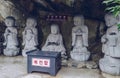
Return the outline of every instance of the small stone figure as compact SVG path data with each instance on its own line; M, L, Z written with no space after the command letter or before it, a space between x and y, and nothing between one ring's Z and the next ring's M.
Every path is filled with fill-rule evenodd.
M19 48L16 46L18 46L17 33L17 29L15 27L15 18L11 16L7 16L9 17L6 17L5 22L5 24L7 27L4 34L5 42L2 44L6 46L3 53L5 54L3 55L10 56L14 56L18 55L19 51Z
M64 48L62 36L59 31L59 29L58 25L54 24L52 25L51 26L51 34L48 35L50 36L48 36L45 44L42 48L42 51L50 51L57 52L61 52L62 57L65 58L64 55L66 55L66 49Z
M75 16L74 19L74 23L75 27L72 28L72 46L73 48L70 55L71 55L71 58L76 61L83 61L83 62L88 60L90 56L90 52L87 50L88 44L88 29L86 25L84 25L84 17L82 16Z
M22 45L24 46L24 50L23 48L22 53L23 56L27 56L26 52L33 50L36 50L37 49L38 41L38 37L37 39L38 34L37 29L35 27L37 24L37 22L34 18L30 17L32 18L28 18L26 22L26 27L23 32L23 41Z
M120 33L117 26L118 21L117 17L116 17L111 14L106 14L105 16L105 20L106 24L108 27L108 28L105 35L104 34L101 40L102 44L103 44L102 47L102 51L105 55L104 54L104 58L102 58L99 62L100 68L103 72L108 73L114 75L120 75Z

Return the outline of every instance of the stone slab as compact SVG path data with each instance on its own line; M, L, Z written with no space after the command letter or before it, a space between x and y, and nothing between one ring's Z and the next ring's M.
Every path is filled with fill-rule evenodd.
M27 66L26 59L28 59L21 56L12 57L0 56L0 78L104 78L101 74L99 70L97 69L84 69L86 68L79 69L72 67L62 67L62 68L58 73L56 76L50 76L49 74L43 73L34 72L30 74L27 73ZM115 77L109 76L111 77L107 77L110 78L117 78ZM116 77L119 78L120 78L120 77Z

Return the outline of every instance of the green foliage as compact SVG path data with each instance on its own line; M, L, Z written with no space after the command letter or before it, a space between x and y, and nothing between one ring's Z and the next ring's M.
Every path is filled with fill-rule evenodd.
M103 3L107 5L107 6L106 10L112 13L116 16L118 16L119 13L120 15L120 0L104 0Z
M120 30L120 24L117 25L119 30Z
M111 13L113 13L113 15L118 16L120 13L120 0L104 0L103 3L106 4L107 8L105 9ZM120 24L117 25L119 30L120 30Z

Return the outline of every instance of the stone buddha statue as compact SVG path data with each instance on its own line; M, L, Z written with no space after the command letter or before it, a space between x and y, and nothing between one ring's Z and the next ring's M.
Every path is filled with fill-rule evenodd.
M2 44L6 46L3 53L5 54L3 55L10 56L16 56L19 52L18 44L17 35L17 29L15 27L15 18L11 16L7 16L9 17L6 17L5 22L5 24L7 27L5 31L4 36L5 42Z
M105 16L105 20L106 24L108 27L108 28L105 35L104 34L101 40L102 44L102 51L105 55L104 54L104 58L102 58L99 62L100 68L103 72L108 73L114 75L120 75L120 33L118 29L117 22L118 24L118 20L117 17L116 17L111 14L106 14Z
M50 51L57 52L61 52L62 57L64 58L65 56L63 55L66 55L66 49L64 48L62 36L59 31L59 28L57 24L53 24L52 26L51 24L51 32L48 36L45 44L42 48L42 51Z
M73 48L70 55L71 55L71 58L76 61L87 61L88 60L90 56L90 52L87 50L88 44L88 29L86 25L84 23L84 17L82 16L75 16L73 20L74 21L74 25L75 25L72 29L72 46Z
M119 32L117 25L117 21L118 21L114 16L109 14L108 16L108 13L105 17L106 24L108 28L106 34L104 35L103 36L101 40L101 41L103 44L102 48L102 52L110 56L115 57L120 57L120 55L119 48L118 48L120 44L119 43L120 39L119 41L119 35L120 37Z
M23 48L22 53L23 56L27 56L26 53L27 52L32 50L36 50L37 49L38 41L38 37L37 39L38 33L36 28L35 28L37 24L37 21L33 18L28 18L26 22L26 26L23 32L23 41L22 45L24 46L24 50Z

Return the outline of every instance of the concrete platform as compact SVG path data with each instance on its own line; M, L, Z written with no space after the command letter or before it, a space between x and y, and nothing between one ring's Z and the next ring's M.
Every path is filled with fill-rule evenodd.
M99 70L97 69L81 69L66 67L62 67L62 68L55 77L48 75L50 74L40 73L36 72L35 74L35 72L30 74L27 73L27 64L26 60L27 62L26 58L25 58L21 56L12 57L0 56L0 78L104 78L101 74Z

